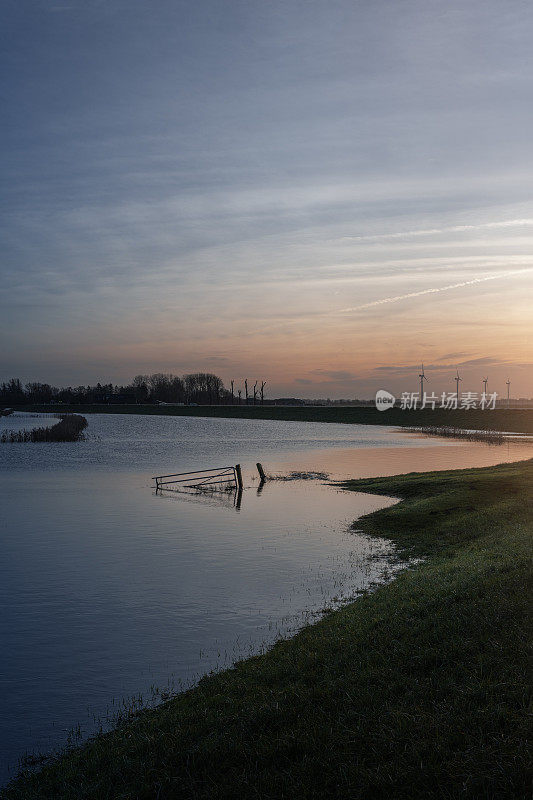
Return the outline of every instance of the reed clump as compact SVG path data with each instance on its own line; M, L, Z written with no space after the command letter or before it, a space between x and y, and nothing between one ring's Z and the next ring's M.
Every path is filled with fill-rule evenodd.
M287 474L270 474L266 477L269 480L285 481L283 482L298 480L327 480L329 477L329 473L320 471L292 471Z
M502 432L493 430L467 430L452 426L423 426L410 429L428 435L441 437L462 439L470 441L482 441L491 444L500 445L504 443L505 437Z
M83 431L88 425L86 418L77 414L62 414L60 418L59 422L50 427L40 427L29 430L16 431L10 430L3 432L0 438L0 442L5 443L40 442L72 442L84 439Z

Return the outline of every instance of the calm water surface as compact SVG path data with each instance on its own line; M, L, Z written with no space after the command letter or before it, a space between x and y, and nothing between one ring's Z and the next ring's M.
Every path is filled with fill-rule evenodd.
M488 464L530 457L529 446L509 444L500 447L423 438L385 427L308 423L119 415L91 415L85 443L0 444L1 496L0 634L3 647L1 675L0 782L8 779L23 753L47 751L64 743L69 730L79 724L86 736L126 698L142 693L148 701L152 686L177 688L268 645L295 630L319 612L354 596L359 590L391 574L391 546L385 540L370 540L349 528L353 519L394 502L389 498L349 493L313 481L268 482L259 494L254 465L259 459L270 474L307 469L326 471L336 478ZM247 487L238 511L231 496L202 497L154 492L151 475L242 463ZM0 429L29 426L24 420L1 420Z

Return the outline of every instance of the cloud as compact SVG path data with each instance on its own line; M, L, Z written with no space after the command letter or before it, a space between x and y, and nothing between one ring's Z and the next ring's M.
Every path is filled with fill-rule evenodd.
M435 360L439 362L445 358L450 360L446 363L424 363L424 371L427 372L441 373L451 371L455 371L457 367L462 367L466 368L470 367L493 366L505 366L511 363L507 360L488 356L459 361L458 356L465 355L460 353L451 353L444 357ZM400 365L382 365L374 368L373 372L385 374L405 375L406 374L418 374L422 364L402 364Z
M470 354L463 352L457 352L453 353L449 353L444 355L439 358L435 359L438 363L438 361L442 361L455 360L463 358Z
M533 272L533 268L528 269L514 270L504 273L479 277L470 280L447 285L394 296L373 301L357 306L337 310L334 314L339 315L346 314L379 306L426 295L439 293L502 278L508 278L514 275Z
M339 382L356 380L358 377L351 372L343 370L333 370L315 369L317 370L312 370L312 374L323 376L328 378L334 382Z
M420 364L416 365L410 364L412 365L383 365L374 367L372 371L375 372L389 374L393 373L402 375L406 373L411 373L415 371L419 371L421 366ZM431 365L425 365L425 371L431 369Z
M185 4L162 0L155 15L151 4L112 0L39 0L35 7L55 10L33 26L25 3L8 3L5 54L11 91L5 96L4 165L0 330L5 352L15 352L21 371L55 361L69 383L73 369L93 371L96 348L104 369L125 368L137 357L148 370L162 368L178 353L190 369L220 369L226 378L261 371L273 383L278 373L303 376L295 386L332 381L332 393L354 387L352 372L389 359L446 362L433 357L449 347L454 363L486 352L524 358L529 327L526 278L490 285L493 291L467 290L469 280L533 266L530 137L532 107L526 99L533 56L523 2L500 14L496 0L466 4L453 0L451 12L437 15L423 0L388 3L386 16L373 3L311 3L221 4ZM368 324L368 317L406 309L401 326ZM465 304L425 302L424 294L456 290ZM379 309L368 314L335 310L343 305ZM208 360L208 354L235 359L231 362ZM317 69L317 51L328 69Z
M477 224L448 226L449 227L423 229L377 234L348 236L342 237L343 240L358 241L377 241L433 235L438 235L446 233L475 231L488 229L507 228L533 226L533 218L526 218L510 220L486 222Z
M224 356L209 356L205 358L205 361L215 364L226 364L231 361L230 360L230 359Z
M507 360L503 360L489 357L481 357L483 358L472 359L459 362L459 365L464 366L478 366L496 364L500 365L508 363Z

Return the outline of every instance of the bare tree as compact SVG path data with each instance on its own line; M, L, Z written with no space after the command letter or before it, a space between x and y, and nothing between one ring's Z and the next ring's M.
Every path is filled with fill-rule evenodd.
M238 399L239 405L241 404L242 400L242 391L240 388L238 391Z
M264 403L264 388L266 384L266 381L262 381L261 384L260 390L261 404L262 406Z
M142 393L143 383L152 400L167 402L179 402L183 400L185 395L185 387L182 379L171 374L161 373L156 373L149 376L137 376L134 380L134 390L137 395Z
M184 376L184 383L188 402L195 402L205 404L211 404L219 402L223 389L223 384L221 379L217 376L210 373L192 373Z
M253 389L253 402L254 406L256 404L257 392L257 386L258 382L256 379Z
M248 383L246 378L244 382L245 386L245 401L247 405L248 403Z
M234 404L234 380L231 380L230 384L231 386L231 403Z

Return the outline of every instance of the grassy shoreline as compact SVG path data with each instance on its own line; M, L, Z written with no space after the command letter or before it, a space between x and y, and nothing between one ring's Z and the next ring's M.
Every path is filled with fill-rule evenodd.
M68 753L36 775L23 777L4 790L6 800L25 798L85 799L246 798L529 798L527 731L527 650L532 626L527 607L531 589L530 545L533 528L533 460L480 469L414 474L346 482L347 489L398 496L403 502L357 521L358 529L393 540L402 555L425 557L425 561L399 575L395 580L276 645L264 655L249 659L219 674L204 678L195 688Z
M406 427L412 426L421 427L433 426L452 427L481 430L494 430L533 434L533 409L498 409L490 411L470 410L417 410L403 411L397 407L381 413L375 407L267 406L165 406L143 405L109 405L105 404L58 406L41 405L21 406L17 410L40 411L70 411L82 414L99 413L140 414L174 416L183 416L312 422L322 422L356 424L370 424Z

